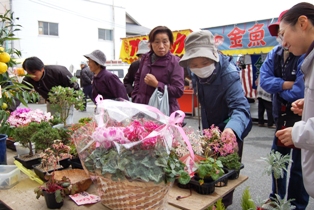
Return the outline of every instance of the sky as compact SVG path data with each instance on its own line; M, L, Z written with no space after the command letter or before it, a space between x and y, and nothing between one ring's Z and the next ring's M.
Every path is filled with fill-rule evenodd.
M172 30L178 30L189 29L196 31L202 28L227 25L239 23L248 22L266 19L277 18L281 12L302 1L298 0L218 0L141 0L125 0L125 7L127 12L141 25L151 29L159 25L163 25L166 26ZM314 0L303 0L307 2L314 4Z

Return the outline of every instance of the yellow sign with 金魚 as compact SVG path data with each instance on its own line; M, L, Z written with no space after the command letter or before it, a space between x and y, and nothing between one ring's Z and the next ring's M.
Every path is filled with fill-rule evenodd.
M138 50L138 45L141 40L148 40L148 36L135 36L137 37L132 37L122 38L122 40L120 52L120 58L123 62L130 63L131 63L138 59L137 55L136 57L136 53ZM184 41L187 35L188 35L193 31L189 29L185 30L173 31L174 41L171 51L174 54L180 56L184 54Z

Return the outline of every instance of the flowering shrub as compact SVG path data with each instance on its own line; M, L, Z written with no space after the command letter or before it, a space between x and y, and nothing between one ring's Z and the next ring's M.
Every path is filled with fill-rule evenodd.
M212 156L212 157L225 156L233 153L237 151L237 144L236 137L234 136L226 135L222 137L221 136L221 132L217 126L212 125L210 128L202 130L204 134L200 136L202 138L202 142L205 156L207 157Z
M9 122L10 126L16 127L25 126L32 122L36 122L39 123L43 121L49 122L48 121L52 119L54 118L52 117L50 112L46 113L45 114L42 110L36 109L37 110L32 110L28 108L17 108L15 111L11 112L11 113L8 119L8 124Z

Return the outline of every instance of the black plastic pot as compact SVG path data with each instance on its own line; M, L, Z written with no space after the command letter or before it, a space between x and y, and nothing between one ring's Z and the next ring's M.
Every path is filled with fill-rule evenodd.
M36 158L28 160L25 159L24 161L23 156L22 157L14 156L15 160L19 161L25 168L29 169L33 169L33 165L36 165L41 163L41 158Z
M69 167L70 165L69 159L71 158L66 158L64 159L63 159L59 161L60 165L64 166L63 167L63 169L65 169Z
M44 171L40 168L36 166L38 166L41 164L36 164L38 165L33 165L32 168L33 168L35 173L39 178L45 182L47 182L46 178L45 180L45 176L47 172L47 171ZM57 170L61 170L63 169L61 166L60 168L48 170L48 174L49 173L50 173Z
M77 157L75 158L69 159L69 163L71 164L73 170L74 169L83 169L80 159Z
M55 193L48 193L47 191L43 191L43 192L45 199L47 207L47 208L52 209L58 209L62 207L63 205L63 201L59 203L58 204L55 197Z
M245 167L243 166L245 165L241 164L240 170L234 170L233 169L233 173L229 176L229 180L234 180L238 178L240 173L241 172L239 171Z
M201 179L197 176L195 176L191 179L190 184L192 184L193 189L200 194L209 195L207 194L212 194L215 190L215 184L216 182L211 179L212 178L204 179L204 183L201 185L200 185L198 180Z

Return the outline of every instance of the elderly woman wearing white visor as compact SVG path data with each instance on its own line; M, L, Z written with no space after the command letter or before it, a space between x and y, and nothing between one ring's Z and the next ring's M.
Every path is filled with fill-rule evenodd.
M188 35L185 41L185 53L179 63L183 67L189 67L196 77L198 91L198 95L201 106L202 129L209 128L213 124L219 127L222 132L222 135L234 135L236 136L239 148L239 156L242 157L243 141L251 129L252 125L250 113L250 106L243 92L237 67L230 57L219 53L214 42L214 37L210 31L198 31ZM228 194L223 200L226 207L232 204L232 194Z

